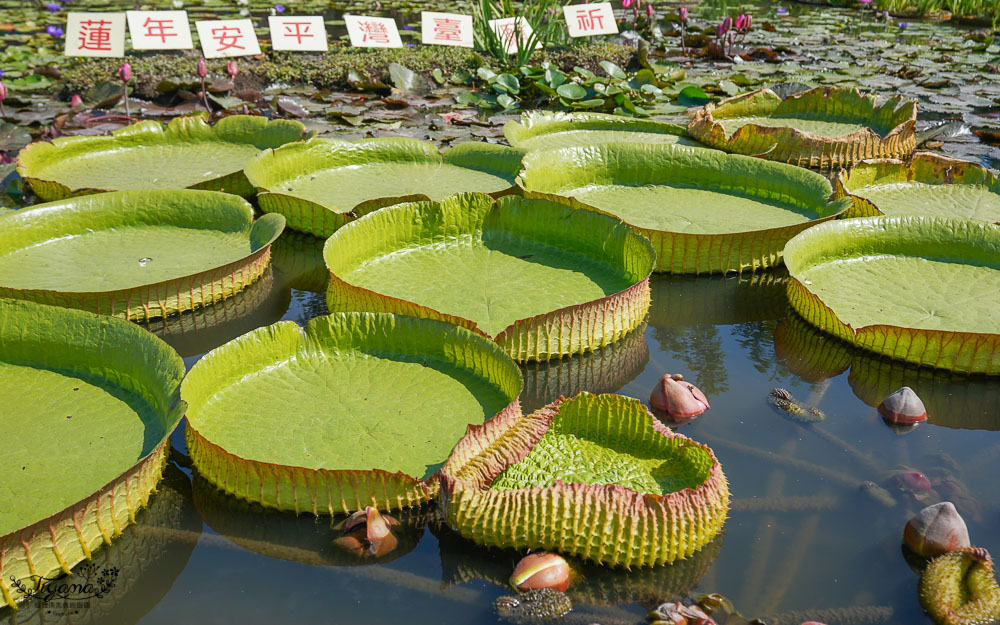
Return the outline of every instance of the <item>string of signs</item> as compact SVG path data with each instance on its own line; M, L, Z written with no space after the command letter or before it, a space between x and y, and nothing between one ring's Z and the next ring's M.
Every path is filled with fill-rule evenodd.
M65 37L66 56L121 57L125 55L126 22L134 50L177 50L194 49L187 11L128 11L124 13L68 13ZM228 20L196 21L195 25L204 56L209 59L256 55L262 53L251 19ZM272 49L278 51L323 52L328 51L328 36L322 16L273 16L268 17ZM473 47L473 18L469 15L422 11L422 40L423 44ZM403 46L395 21L390 18L344 14L351 45L358 47L398 48ZM580 37L619 33L610 2L563 6L570 37ZM489 24L509 53L517 53L519 32L522 41L531 36L531 28L523 16L491 20Z

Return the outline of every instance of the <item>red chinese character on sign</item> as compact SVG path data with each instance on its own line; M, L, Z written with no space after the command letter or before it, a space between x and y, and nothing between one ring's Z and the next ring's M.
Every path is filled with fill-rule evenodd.
M315 36L309 32L311 25L309 22L284 22L284 26L286 30L285 35L289 37L293 37L297 39L297 43L302 44L303 38Z
M244 46L238 45L237 42L244 36L241 30L237 27L220 27L211 29L212 38L216 40L219 45L217 52L222 52L229 49L245 50Z
M587 31L603 29L603 17L600 9L591 9L581 8L576 10L577 25L580 31Z
M179 35L172 31L174 27L172 19L153 19L149 16L145 21L142 26L145 30L145 37L157 37L161 39L161 43L165 43L167 37L176 37Z
M111 22L106 20L85 20L80 22L79 46L80 50L86 50L111 52Z
M499 31L497 34L499 38L503 43L505 47L511 47L514 43L517 37L517 30L514 22L499 25Z
M459 20L444 18L433 18L434 24L434 32L433 39L440 41L447 41L462 42L461 23Z
M379 22L375 22L362 21L358 24L364 36L362 42L371 41L375 43L390 44L389 35L386 26Z

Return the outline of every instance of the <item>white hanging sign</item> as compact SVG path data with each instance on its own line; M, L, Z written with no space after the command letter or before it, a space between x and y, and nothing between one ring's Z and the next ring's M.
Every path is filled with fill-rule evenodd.
M324 52L328 50L327 31L322 16L268 16L272 49L278 51L305 51Z
M193 44L187 11L126 11L133 50L166 50L193 49Z
M232 20L202 21L196 22L196 27L205 57L210 59L254 55L262 53L250 19Z
M597 3L593 4L579 4L562 6L570 37L580 37L609 34L615 34L619 32L611 3Z
M66 56L103 57L124 57L126 18L125 13L68 13L64 52Z
M422 43L430 45L446 45L472 48L474 44L473 17L468 15L423 11L421 14L422 18Z
M530 25L524 17L519 16L515 17L489 20L489 26L504 45L506 53L511 54L515 54L521 46L526 45L528 39L532 36L533 31ZM537 43L536 49L541 47L541 43Z
M395 21L390 18L350 15L343 15L352 46L359 47L398 48L403 47Z

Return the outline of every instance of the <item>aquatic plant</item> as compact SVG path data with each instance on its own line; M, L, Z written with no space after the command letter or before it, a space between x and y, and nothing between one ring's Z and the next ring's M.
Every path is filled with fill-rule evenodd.
M590 211L574 209L560 203L509 196L495 200L486 194L456 194L440 202L414 202L380 209L344 226L328 239L323 255L331 276L327 299L329 310L372 310L440 319L469 328L496 341L504 351L519 361L542 360L591 351L619 340L642 322L649 308L649 277L656 256L648 241L619 220ZM476 289L460 288L466 284L481 285Z
M559 400L525 417L504 414L471 429L455 448L441 471L443 505L449 525L470 540L483 545L556 551L612 566L651 566L687 558L710 541L721 530L729 505L728 485L712 450L662 426L638 400L615 395L593 395L584 392L571 399Z
M681 374L665 374L660 379L651 394L649 400L650 406L667 414L670 419L686 422L701 414L710 408L708 401L703 392L692 384L685 381Z
M117 72L118 78L122 81L123 87L123 95L126 117L130 118L128 94L128 84L131 80L132 74L131 66L126 62L120 66Z
M821 87L781 98L769 89L761 89L729 98L718 103L707 103L688 124L689 134L701 143L730 152L755 156L805 167L824 169L849 166L864 159L881 158L905 158L916 148L915 129L917 110L916 102L894 97L879 105L875 96L864 96L855 88Z
M927 420L927 414L923 403L913 390L907 385L896 390L881 403L878 408L879 412L888 423L903 425L915 425Z
M550 588L565 592L569 586L571 573L570 568L566 560L557 554L551 553L535 553L524 557L515 567L510 579L510 584L516 589L523 592L535 589Z
M967 526L952 502L941 502L922 509L918 514L908 520L903 533L903 543L918 555L925 557L933 557L952 551L971 547Z
M992 557L986 550L981 548L964 548L951 551L935 558L929 563L920 578L920 600L923 607L939 625L973 625L994 622L1000 618L1000 589L994 576Z
M692 140L685 142L686 128L675 124L600 113L582 112L571 113L543 111L523 112L519 121L511 120L504 125L504 136L513 147L529 150L534 149L579 146L590 146L602 143L632 142L641 143L680 143L696 145Z

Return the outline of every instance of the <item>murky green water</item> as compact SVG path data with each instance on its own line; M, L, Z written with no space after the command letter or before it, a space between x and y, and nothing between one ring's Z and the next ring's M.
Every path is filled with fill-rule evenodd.
M896 506L889 509L865 497L857 486L864 480L882 481L895 466L907 466L929 475L940 498L953 500L967 520L974 544L1000 551L1000 486L995 479L1000 463L1000 382L913 369L854 352L790 315L784 292L785 277L781 272L734 277L655 277L648 324L615 346L587 356L525 366L527 410L578 391L617 392L644 400L663 373L682 373L707 393L713 408L680 431L715 448L732 487L732 512L722 535L691 560L671 566L627 572L589 566L571 590L582 623L639 623L648 608L681 594L723 593L747 616L778 616L772 622L797 624L808 617L828 623L926 623L917 600L917 579L900 552L900 535L907 518L924 504L895 489ZM88 599L78 613L59 616L60 607L28 605L15 617L0 611L0 624L28 622L175 624L256 623L496 623L491 606L518 555L479 548L445 528L430 509L397 515L405 526L396 549L367 565L333 546L329 519L262 511L218 492L187 469L182 427L171 437L175 450L166 483L122 539L98 553L95 565L119 567L118 583L106 597ZM323 273L319 241L289 232L276 244L274 269L236 299L150 328L179 350L190 368L204 352L254 327L287 318L302 324L326 311L322 292ZM903 436L884 425L873 406L902 383L912 385L926 402L931 422ZM779 385L827 414L824 422L806 426L786 419L766 404L767 391Z

